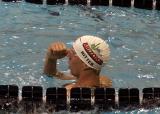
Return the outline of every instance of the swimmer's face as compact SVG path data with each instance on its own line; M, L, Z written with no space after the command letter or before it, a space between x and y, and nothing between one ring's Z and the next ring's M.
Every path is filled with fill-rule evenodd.
M82 62L78 56L77 57L76 53L73 48L72 48L68 50L68 52L67 56L69 60L68 62L70 70L71 70L71 72L74 76L79 77L80 71L80 70L82 67L83 62Z

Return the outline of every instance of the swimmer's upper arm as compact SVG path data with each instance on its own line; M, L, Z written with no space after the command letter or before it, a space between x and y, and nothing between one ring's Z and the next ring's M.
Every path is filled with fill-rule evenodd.
M112 81L109 77L105 76L100 76L100 87L112 87Z
M58 71L54 76L58 78L58 79L65 80L76 80L77 78L71 75L66 75L65 73L61 72Z

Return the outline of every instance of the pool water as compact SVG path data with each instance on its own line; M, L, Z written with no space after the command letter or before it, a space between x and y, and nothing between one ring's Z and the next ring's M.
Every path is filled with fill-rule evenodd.
M155 10L145 10L133 8L123 8L110 6L108 7L92 7L88 8L83 6L52 5L52 6L30 4L25 2L15 3L10 3L0 2L0 84L14 84L18 85L21 91L22 86L29 85L43 86L45 92L46 88L55 86L59 87L68 82L49 77L43 74L43 67L46 50L50 43L56 41L64 41L68 47L71 47L72 43L77 37L88 34L102 37L108 42L111 49L111 57L109 63L102 69L102 74L109 76L113 81L113 88L130 88L135 87L141 90L146 87L160 87L160 12ZM125 114L129 113L136 114L160 114L160 108L156 108L152 110L138 109L133 111L125 112L118 111L108 112L107 113ZM63 59L58 61L58 68L64 71L68 71L67 58Z

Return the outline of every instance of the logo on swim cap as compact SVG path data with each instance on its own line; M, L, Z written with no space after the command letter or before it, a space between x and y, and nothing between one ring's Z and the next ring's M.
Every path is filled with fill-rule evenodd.
M88 55L94 60L97 64L102 65L103 61L104 60L102 60L91 50L94 49L93 50L98 50L98 48L96 49L96 47L93 48L93 47L92 46L96 45L94 44L91 45L92 49L90 47L88 44L89 43L83 43L83 46Z
M107 43L102 39L98 37L86 35L87 36L83 36L79 38L73 43L73 47L76 53L82 61L90 67L95 69L100 70L103 65L108 61L110 53L109 47Z
M96 44L91 44L91 48L94 50L99 50L100 52L98 45L100 45L100 43Z

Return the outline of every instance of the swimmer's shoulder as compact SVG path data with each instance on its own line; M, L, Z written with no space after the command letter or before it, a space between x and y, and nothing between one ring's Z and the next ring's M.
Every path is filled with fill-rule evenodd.
M99 77L100 83L100 87L112 87L112 81L108 76L100 75L100 79Z
M65 71L58 71L55 76L57 78L63 80L77 80L77 78L69 73Z

